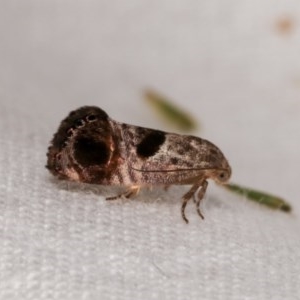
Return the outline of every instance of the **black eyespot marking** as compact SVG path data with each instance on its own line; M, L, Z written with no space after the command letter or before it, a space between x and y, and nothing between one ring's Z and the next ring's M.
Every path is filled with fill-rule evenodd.
M102 165L107 163L109 159L110 153L110 151L106 144L102 141L97 141L89 137L80 137L75 141L74 146L74 155L77 162L84 167L87 167L97 165Z
M137 146L137 154L141 157L145 158L153 156L158 151L160 147L165 141L166 137L165 138L165 133L160 131L155 131L151 132L147 135L145 137Z
M75 127L79 128L84 126L85 124L85 122L81 119L79 119L75 121Z
M92 122L96 120L96 116L92 114L90 116L89 114L86 118L86 119L88 122Z
M90 116L91 119L95 118L95 120L99 120L105 123L109 118L106 112L99 108L94 106L85 106L70 112L68 116L64 119L62 121L60 125L51 142L53 148L57 148L60 150L64 148L68 142L65 141L73 135L75 129L80 127L84 129L85 121L92 122L87 120L85 117ZM79 120L81 120L77 124L75 123Z

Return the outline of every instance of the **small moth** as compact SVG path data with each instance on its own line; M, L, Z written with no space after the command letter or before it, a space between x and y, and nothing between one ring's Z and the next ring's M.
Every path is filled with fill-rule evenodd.
M117 122L111 119L102 109L92 106L85 106L71 112L61 123L50 144L47 155L48 159L47 166L51 173L59 178L80 182L105 185L117 185L124 186L128 188L120 195L106 199L111 200L124 196L128 198L137 195L141 187L179 185L192 185L190 189L182 198L181 214L184 221L188 223L185 213L185 208L189 200L193 198L199 216L203 218L200 208L200 203L204 196L208 185L207 179L213 179L216 183L225 184L231 176L231 169L226 159L220 150L212 143L204 139L197 137L164 132Z

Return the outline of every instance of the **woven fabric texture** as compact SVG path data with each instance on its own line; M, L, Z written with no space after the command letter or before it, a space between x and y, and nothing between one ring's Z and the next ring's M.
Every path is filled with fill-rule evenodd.
M256 299L300 299L300 233L299 174L300 126L299 3L293 0L280 4L270 0L240 1L149 1L145 3L138 1L5 1L0 6L0 299L189 299ZM168 130L152 113L141 97L142 89L150 86L169 96L186 110L191 111L201 124L201 128L194 134L203 136L218 145L230 161L233 171L232 181L283 196L293 205L292 214L270 210L232 194L210 182L202 207L206 220L200 220L191 202L185 210L190 222L187 226L180 216L181 197L187 188L177 185L166 191L160 188L143 192L134 200L107 202L105 196L116 194L115 188L58 182L45 170L47 146L61 120L72 110L82 105L94 104L102 108L116 120L138 125Z

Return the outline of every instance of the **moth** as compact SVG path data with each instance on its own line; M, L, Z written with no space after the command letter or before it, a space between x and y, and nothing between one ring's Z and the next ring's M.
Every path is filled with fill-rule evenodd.
M231 168L226 158L217 146L207 140L198 137L165 132L118 122L110 118L105 111L97 107L91 106L85 106L71 112L61 123L50 144L47 155L47 167L51 173L61 179L94 184L123 186L127 187L122 194L106 199L111 200L123 197L129 198L137 195L141 187L180 185L191 185L190 189L182 197L181 215L185 222L188 223L185 213L185 206L193 197L199 217L203 218L200 208L200 203L204 196L208 185L208 178L218 183L223 184L227 182L231 175Z

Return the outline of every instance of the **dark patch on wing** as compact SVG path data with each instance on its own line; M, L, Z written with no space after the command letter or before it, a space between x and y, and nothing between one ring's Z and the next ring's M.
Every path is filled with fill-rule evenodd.
M103 141L96 140L90 137L78 137L74 143L74 156L77 162L84 167L86 167L98 165L102 165L108 162L110 154L109 148L107 146Z
M214 149L210 149L210 154L213 156L218 156L219 155L219 151L218 151Z
M179 162L178 158L174 157L171 158L171 162L173 165L177 165Z
M137 155L143 158L147 158L153 156L159 150L161 145L165 142L166 137L164 132L154 130L147 134L141 141L137 146Z
M216 165L218 162L218 158L214 155L208 155L207 160L209 162L214 165Z
M74 111L70 112L68 116L62 121L57 132L54 136L52 142L51 141L52 146L60 150L64 147L64 143L68 136L68 135L72 135L72 131L76 128L83 127L84 123L83 119L88 118L88 122L90 122L89 118L92 117L92 119L107 122L108 116L103 110L97 107L91 106L84 106Z

